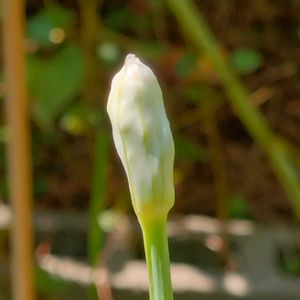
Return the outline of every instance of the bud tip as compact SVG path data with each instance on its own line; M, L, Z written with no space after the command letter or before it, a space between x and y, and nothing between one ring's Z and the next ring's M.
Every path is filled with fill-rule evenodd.
M125 59L125 66L127 66L138 63L141 63L138 57L137 57L133 54L128 54Z

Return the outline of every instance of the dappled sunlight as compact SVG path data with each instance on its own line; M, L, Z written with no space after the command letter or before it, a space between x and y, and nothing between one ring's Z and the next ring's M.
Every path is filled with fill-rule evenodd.
M230 294L235 295L233 296L243 297L247 296L248 293L249 295L250 289L250 285L247 279L243 276L242 275L231 272L230 272L226 274L225 273L224 278L222 283L223 285L225 290Z

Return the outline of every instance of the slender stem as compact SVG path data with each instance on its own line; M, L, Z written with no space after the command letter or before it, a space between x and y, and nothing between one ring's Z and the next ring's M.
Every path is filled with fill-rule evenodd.
M300 220L300 182L298 173L290 157L287 142L275 135L259 110L252 105L251 100L251 96L239 79L231 70L224 58L220 50L220 46L211 31L206 22L192 1L188 0L166 0L177 19L183 30L190 39L200 51L204 51L214 66L221 80L228 95L228 99L243 124L254 139L261 147L267 155L273 168L286 191L293 206L296 215Z
M227 225L229 217L228 204L229 187L226 172L225 164L222 151L222 145L218 125L216 113L216 105L214 99L211 99L202 105L203 109L203 118L205 130L208 138L208 146L210 151L211 159L211 163L214 175L214 178L217 195L217 216L222 225L221 234L223 241L223 245L219 252L221 261L222 264L226 265L229 261L229 236L227 230Z
M84 101L89 104L92 105L98 104L98 100L103 97L102 92L102 86L98 83L101 82L101 68L96 52L96 46L99 40L99 35L102 39L101 29L101 25L100 20L98 13L103 1L101 0L80 0L81 26L81 35L82 47L85 64L85 74L83 92Z
M91 266L96 267L100 257L104 242L103 237L103 233L99 226L99 222L98 222L100 213L102 212L105 206L106 184L107 180L108 160L108 155L109 141L108 136L103 132L101 132L96 135L94 161L93 167L94 171L92 179L91 195L90 200L90 223L88 239L88 256ZM98 299L97 292L95 286L92 286L89 291L89 299Z
M173 300L173 295L171 281L170 270L170 266L168 246L167 231L167 223L166 218L159 218L157 219L153 218L149 219L147 218L140 221L143 233L145 253L148 267L149 281L149 286L150 300Z
M31 161L30 138L30 131L25 74L25 45L24 41L25 7L24 1L20 0L3 0L4 56L6 84L6 91L7 119L9 132L8 153L8 157L10 196L12 211L11 240L11 252L12 266L11 279L13 295L14 300L34 300L33 238L32 221L32 176Z
M101 250L103 243L103 235L98 223L99 214L101 213L104 208L104 199L106 192L107 171L108 167L108 158L107 160L109 141L108 136L101 133L96 138L94 158L94 172L92 178L91 196L90 205L90 224L88 244L88 252L89 260L92 266L94 266L97 264L99 257L99 251Z
M94 152L92 169L93 167L92 183L90 201L90 224L88 236L88 258L92 267L96 267L100 263L104 242L103 233L99 226L99 216L105 207L105 201L108 165L108 157L109 141L108 136L103 128L90 128L87 138L90 146L90 151ZM98 105L98 101L103 98L103 86L98 82L101 82L101 67L96 55L96 47L101 31L100 20L98 12L103 2L102 0L80 0L81 14L81 31L82 47L85 63L85 78L82 93L82 98L91 108L100 109L95 105ZM88 300L97 300L105 292L103 286L93 284L88 290Z

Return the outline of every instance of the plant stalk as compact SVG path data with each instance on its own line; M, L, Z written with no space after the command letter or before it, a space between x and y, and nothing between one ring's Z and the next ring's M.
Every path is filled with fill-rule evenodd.
M153 218L149 217L151 218L139 219L143 234L145 252L146 256L146 260L148 268L149 282L149 292L150 300L173 300L173 294L171 282L170 269L169 252L168 248L167 227L167 223L166 218Z

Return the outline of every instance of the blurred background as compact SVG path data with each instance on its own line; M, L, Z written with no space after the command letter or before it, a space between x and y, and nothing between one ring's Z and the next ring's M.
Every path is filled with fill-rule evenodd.
M32 140L34 253L36 265L35 279L38 299L86 299L91 280L96 277L98 295L102 299L147 299L147 284L143 261L141 234L135 221L125 175L112 143L111 130L105 109L112 76L120 69L127 53L134 53L155 72L161 85L176 147L175 172L176 201L170 217L170 252L174 267L175 299L269 299L299 299L300 251L298 232L300 212L299 150L300 136L300 20L300 1L240 0L214 0L192 1L171 1L145 0L111 1L28 0L25 7L26 23L26 74L31 136ZM2 101L0 126L0 299L12 299L9 271L10 258L9 229L11 225L10 195L8 190L7 155L8 127L5 116L4 58L1 62L0 96ZM97 299L94 292L90 292L89 299ZM89 266L97 266L96 276ZM0 18L5 17L5 10L1 9ZM262 275L265 285L259 280Z

